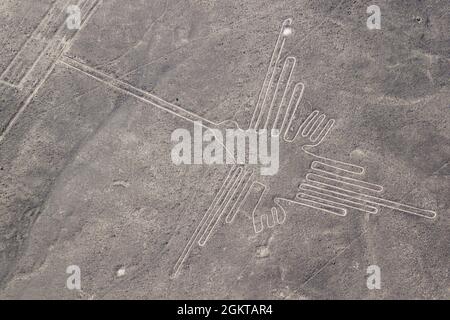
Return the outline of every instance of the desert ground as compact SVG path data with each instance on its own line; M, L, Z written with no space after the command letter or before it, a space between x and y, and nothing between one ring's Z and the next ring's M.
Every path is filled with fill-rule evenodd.
M0 299L450 299L450 1L440 0L244 0L1 0L0 11ZM270 126L272 107L293 121L279 127L287 133L280 140L278 174L263 177L255 166L228 164L174 164L171 157L173 131L182 127L192 132L194 121L201 121L206 127L259 129L264 122ZM80 10L80 27L69 28L67 6L76 5ZM380 28L368 28L371 4L380 7ZM379 272L378 288L370 288L371 269L375 265ZM70 287L73 266L79 269L79 288Z

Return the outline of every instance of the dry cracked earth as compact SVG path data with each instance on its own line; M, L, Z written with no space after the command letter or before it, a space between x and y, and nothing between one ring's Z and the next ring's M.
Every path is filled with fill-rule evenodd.
M450 2L446 0L244 0L1 0L0 11L0 299L450 299ZM226 188L227 173L241 175L247 169L228 165L175 165L171 159L171 133L178 128L192 129L192 119L250 127L266 77L270 73L272 53L281 45L276 39L284 42L273 72L275 80L289 87L279 74L283 61L296 62L291 81L304 88L298 106L298 118L316 110L334 123L320 144L308 150L306 141L280 142L280 173L268 178L253 174L251 186L238 192L224 191L231 203L241 204L230 210L219 193ZM367 29L367 7L374 4L380 6L381 29ZM80 29L68 27L66 7L72 3L80 7ZM68 288L68 266L79 266L81 289ZM380 267L380 288L368 289L368 266ZM201 232L208 227L204 220L215 225L206 241ZM353 165L351 170L343 170L344 163ZM266 187L264 195L257 187Z

